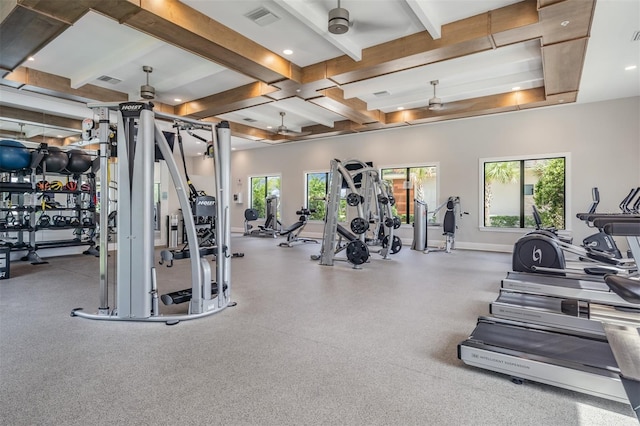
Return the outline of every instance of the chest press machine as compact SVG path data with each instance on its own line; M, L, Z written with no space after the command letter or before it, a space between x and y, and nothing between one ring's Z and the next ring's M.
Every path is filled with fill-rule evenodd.
M100 239L100 305L96 314L87 313L80 308L72 310L71 316L100 320L156 321L172 324L213 314L233 305L230 298L230 223L229 219L230 169L230 131L228 121L216 125L153 111L153 103L128 102L119 104L93 104L89 105L99 117L100 181L107 182L108 161L111 154L108 139L110 110L116 110L118 123L117 170L119 189L117 197L118 215L116 267L114 309L109 307L108 247L106 238ZM191 121L212 132L211 142L207 148L207 155L213 160L215 169L214 177L216 192L216 238L218 253L215 266L215 282L212 282L212 271L208 261L197 255L190 256L191 276L191 288L184 290L183 302L189 301L188 314L160 316L154 257L153 188L154 153L156 145L162 155L176 190L180 208L187 213L191 208L185 186L167 140L155 121L156 117L168 120ZM200 253L195 223L192 215L184 215L188 243L192 253ZM100 214L100 229L107 229L108 214ZM101 205L108 206L108 191L103 191Z

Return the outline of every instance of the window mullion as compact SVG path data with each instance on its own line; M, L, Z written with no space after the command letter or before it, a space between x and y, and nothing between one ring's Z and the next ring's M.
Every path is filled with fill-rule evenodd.
M520 164L520 228L525 228L525 191L524 187L525 181L525 161L521 159Z

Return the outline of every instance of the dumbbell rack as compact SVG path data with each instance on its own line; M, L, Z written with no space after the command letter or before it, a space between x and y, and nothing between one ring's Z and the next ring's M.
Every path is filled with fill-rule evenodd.
M16 234L16 242L9 244L12 251L24 251L28 253L20 259L35 264L48 263L41 259L37 252L38 249L44 249L79 246L90 246L82 253L98 255L94 238L97 223L95 206L91 202L96 191L94 174L88 173L83 175L91 188L82 192L78 184L78 190L40 190L35 185L43 176L33 168L29 176L25 172L9 173L0 173L0 233ZM73 230L73 238L54 239L49 241L37 241L37 232L52 231ZM45 178L58 177L62 180L70 179L68 175L47 173ZM67 200L66 204L58 203L54 198L66 194ZM41 201L45 194L54 196L48 203ZM82 239L83 230L88 230L90 235L89 239ZM80 180L80 175L73 175L74 180ZM11 182L13 176L17 182Z

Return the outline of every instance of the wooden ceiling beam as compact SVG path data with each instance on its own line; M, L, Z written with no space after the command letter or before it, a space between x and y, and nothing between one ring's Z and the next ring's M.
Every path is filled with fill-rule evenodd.
M525 1L448 24L443 26L441 39L435 40L425 31L365 49L362 54L362 60L357 62L346 55L303 68L303 83L307 83L314 78L323 78L330 79L338 84L345 84L386 74L484 51L495 47L495 41L491 40L492 35L502 36L502 43L512 43L525 41L541 36L536 30L539 21L536 0L526 0ZM315 68L307 72L310 67Z
M178 105L174 109L176 115L187 116L187 115L200 118L222 114L274 101L266 96L279 90L278 88L261 82L255 82L247 85Z
M27 110L4 105L0 105L0 117L16 121L17 120L43 126L77 130L81 133L81 120L53 115L49 113Z
M308 101L329 110L346 118L360 125L372 122L385 122L385 114L378 110L367 110L366 103L357 98L345 99L342 89L336 88L322 90L318 93L322 96L310 100Z
M103 88L98 86L88 84L76 89L72 89L70 79L41 71L24 67L18 67L16 70L4 76L2 80L2 84L39 93L82 102L92 101L113 102L128 101L128 95L125 93Z
M273 133L265 130L238 123L233 122L229 122L232 137L233 136L238 137L255 141L268 140L273 137ZM202 121L219 124L222 120L216 117L207 117L202 119Z
M69 27L70 24L51 16L42 14L22 6L17 0L1 0L0 5L0 69L12 71L25 61L35 52L39 50Z
M301 68L260 45L203 14L176 0L139 0L128 2L124 0L99 1L92 8L117 20L121 23L148 34L158 39L248 76L269 84L285 79L300 81ZM133 4L134 11L123 16L121 6L124 1L130 9Z
M455 118L463 118L502 112L513 111L520 109L521 105L536 102L541 102L545 101L544 87L486 96L447 103L442 110L430 110L427 108L419 108L395 112L386 114L388 124L400 123L413 124L419 124L431 122L447 120Z
M584 38L560 43L558 43L542 47L543 69L546 91L547 95L569 92L578 90L585 57L588 38Z

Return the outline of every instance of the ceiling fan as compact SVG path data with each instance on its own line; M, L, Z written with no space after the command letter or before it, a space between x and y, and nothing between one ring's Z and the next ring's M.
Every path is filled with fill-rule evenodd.
M146 74L146 84L140 87L140 96L144 99L155 99L155 88L149 84L149 74L153 72L153 67L144 65L146 66L141 67Z
M342 8L341 9L340 0L338 0L337 4L337 8L331 9L328 16L328 32L335 34L343 34L349 31L349 10Z
M397 24L385 22L383 18L380 22L364 22L360 20L350 20L350 13L346 8L342 8L340 0L337 0L337 8L330 9L328 16L328 31L333 34L339 35L347 33L351 28L359 33L372 32L378 32L393 29L397 29Z
M310 134L312 132L298 132L291 130L290 130L285 126L284 122L284 118L286 114L283 110L279 113L281 117L281 125L277 127L276 131L275 133L279 135L288 136L305 136Z
M436 94L436 87L439 83L439 80L433 80L429 83L433 86L433 97L429 99L428 104L428 109L432 111L437 111L443 109L444 105L442 102L441 98L437 97Z

